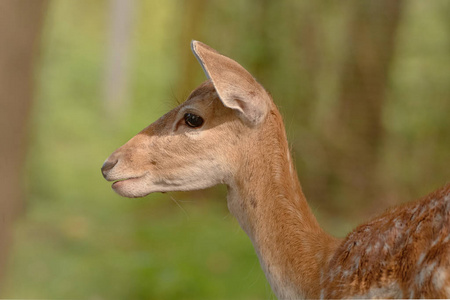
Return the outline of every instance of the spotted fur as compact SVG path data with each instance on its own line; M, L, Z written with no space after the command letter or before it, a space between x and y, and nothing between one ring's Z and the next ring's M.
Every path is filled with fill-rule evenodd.
M373 298L374 296L382 298L450 298L450 184L418 201L391 209L368 223L361 225L348 235L339 247L330 262L326 277L322 280L323 298L342 298L350 295L357 298Z

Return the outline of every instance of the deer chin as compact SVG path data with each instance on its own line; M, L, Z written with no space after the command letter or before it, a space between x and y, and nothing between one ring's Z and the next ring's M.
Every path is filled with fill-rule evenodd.
M200 190L211 187L222 182L213 176L208 176L205 180L200 180L194 175L195 180L184 180L171 175L171 178L163 178L153 175L149 172L147 172L138 177L131 177L118 180L112 184L112 189L121 196L131 198L137 198L146 196L152 193L162 193L180 191L187 191Z
M143 197L149 194L154 191L149 190L145 179L145 175L142 176L126 178L116 181L111 186L114 191L121 196L130 198L134 198Z
M182 190L186 190L182 188L181 189L176 185L170 185L165 183L165 181L158 179L153 178L148 172L138 177L132 177L121 179L116 181L112 184L112 188L115 192L121 196L131 198L135 198L144 197L152 193L156 193L160 192L163 193L173 191Z

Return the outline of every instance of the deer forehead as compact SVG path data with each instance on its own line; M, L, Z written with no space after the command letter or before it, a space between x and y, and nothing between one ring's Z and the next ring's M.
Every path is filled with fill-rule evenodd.
M164 115L144 129L127 145L130 151L137 151L141 150L142 154L147 153L151 153L153 157L162 156L172 157L171 152L182 153L190 152L198 154L208 151L212 153L220 141L234 139L242 131L238 129L243 126L233 110L224 106L220 100L212 85L208 82L194 91L185 102ZM204 119L204 124L199 128L191 128L186 126L184 116L188 113L196 114Z
M188 98L183 104L179 106L179 112L183 113L184 112L189 111L200 114L201 117L206 118L213 118L220 122L220 117L221 117L226 115L230 117L234 114L230 108L224 106L217 93L212 83L208 80L192 92Z

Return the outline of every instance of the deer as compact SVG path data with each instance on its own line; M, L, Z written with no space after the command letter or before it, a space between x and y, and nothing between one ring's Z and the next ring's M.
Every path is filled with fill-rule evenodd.
M101 168L104 178L112 183L112 189L121 196L133 198L159 192L200 190L224 183L227 188L227 207L252 242L261 266L274 293L279 299L324 298L450 298L450 183L417 201L394 207L353 230L344 238L333 237L322 229L312 212L303 193L291 155L282 118L271 96L253 76L237 62L198 41L191 41L191 48L208 79L195 89L184 102L141 131L109 156Z

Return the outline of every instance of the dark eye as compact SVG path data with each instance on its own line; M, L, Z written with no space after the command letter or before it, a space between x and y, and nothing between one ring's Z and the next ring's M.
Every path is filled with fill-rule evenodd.
M195 128L202 126L203 122L204 122L203 118L197 115L190 113L186 113L184 116L185 123L190 127Z

